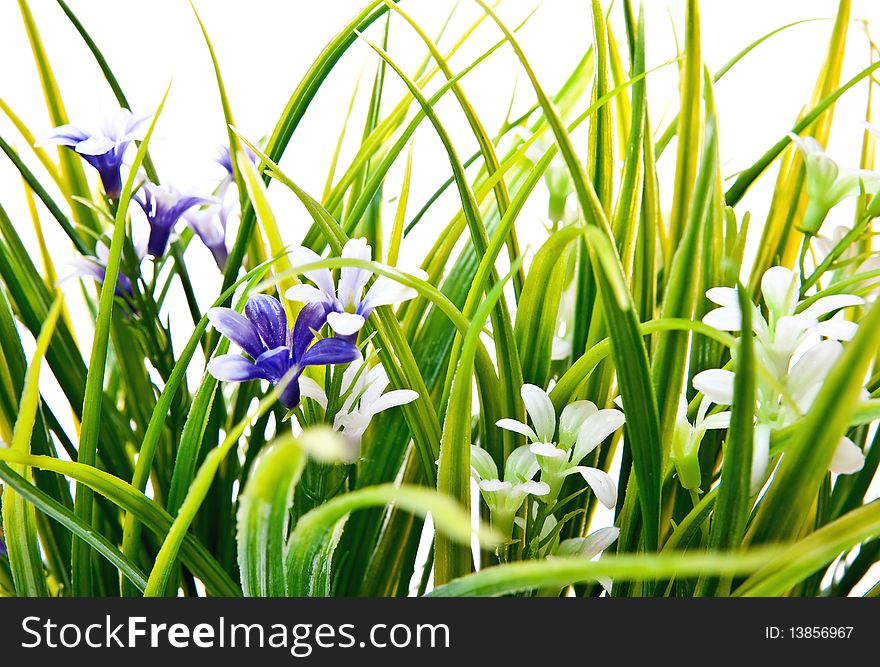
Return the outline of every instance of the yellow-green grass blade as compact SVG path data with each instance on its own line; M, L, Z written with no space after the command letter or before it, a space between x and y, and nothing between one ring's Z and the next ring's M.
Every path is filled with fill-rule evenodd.
M30 597L47 597L48 593L38 541L34 507L15 491L7 488L3 495L2 514L4 532L10 564L17 595ZM30 454L31 441L40 401L39 384L39 375L43 359L61 312L63 301L59 295L54 303L37 339L36 349L27 370L10 448L14 452L25 455ZM23 464L12 465L13 473L25 475L28 469Z
M168 94L167 88L138 151L120 197L106 268L105 278L101 287L100 297L82 409L83 414L77 462L85 465L94 466L97 459L99 432L103 404L103 387L109 343L111 320L126 228L127 214L138 169L146 152L149 141ZM71 577L75 595L92 595L91 548L80 540L74 540L72 551L72 572ZM86 487L77 487L75 503L76 515L87 522L92 521L93 491Z

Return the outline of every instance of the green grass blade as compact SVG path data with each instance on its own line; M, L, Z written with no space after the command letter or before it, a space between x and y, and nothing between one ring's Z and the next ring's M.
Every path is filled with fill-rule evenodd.
M324 552L325 542L329 539L336 524L352 512L369 507L393 504L402 509L422 516L431 515L438 532L464 544L469 544L473 533L469 514L458 504L448 497L434 490L411 486L397 486L389 484L360 489L337 497L301 517L289 538L286 559L288 578L288 596L327 595L326 591L313 589L313 578L318 569L324 566L317 557ZM476 534L481 543L488 546L494 543L494 535L482 527Z
M47 597L48 593L37 537L35 509L21 495L7 489L3 496L2 511L3 525L10 564L17 594L30 597ZM53 305L37 339L36 349L27 370L11 445L13 451L26 455L30 453L32 436L39 406L39 375L42 362L61 312L63 301L59 296ZM20 475L27 473L24 465L14 465L11 470Z
M807 414L803 418L775 474L774 481L762 500L748 534L749 541L754 544L792 539L798 534L827 470L839 441L847 429L850 418L859 402L858 398L863 386L863 380L878 349L877 331L880 326L880 305L873 305L861 321L857 334L846 346L844 352L831 371Z
M108 258L105 277L101 289L96 323L83 402L83 413L77 462L91 466L96 464L103 397L103 387L108 350L112 312L114 308L116 282L119 274L122 250L125 237L127 212L139 166L142 162L151 136L168 94L166 90L137 153L120 197ZM91 550L87 543L74 539L72 555L72 573L71 577L75 595L91 595L93 591L92 585ZM93 495L92 489L77 487L75 503L76 515L85 522L92 521Z
M755 403L755 350L752 336L746 335L739 338L737 349L733 399L731 421L724 449L720 482L709 534L709 550L720 550L735 549L742 543L750 508L750 481L752 461ZM740 311L743 315L743 331L751 331L751 300L745 287L740 284L738 290ZM697 590L699 595L713 595L719 590L717 578L698 582ZM729 580L720 592L726 595L729 591Z
M566 557L501 565L485 569L436 588L430 593L430 597L498 596L547 587L559 589L575 583L594 582L603 576L619 581L661 580L676 577L685 577L707 572L730 575L748 573L766 564L779 551L762 549L742 554L680 554L607 556L597 561Z

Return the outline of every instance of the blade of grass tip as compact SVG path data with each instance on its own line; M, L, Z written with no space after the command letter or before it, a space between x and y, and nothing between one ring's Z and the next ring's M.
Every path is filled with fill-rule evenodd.
M118 81L110 67L105 57L79 19L64 0L56 0L60 8L70 21L86 45L95 60L119 105L124 108L133 111ZM143 167L147 175L153 182L158 183L158 177L149 153L145 153Z
M230 155L235 156L239 153L241 146L236 134L233 129L235 124L228 95L224 84L215 50L208 34L207 29L196 9L194 2L190 0L190 5L201 31L211 59L227 131ZM245 189L240 166L237 159L230 159L233 177L238 189L241 211L244 212L246 207L246 200Z
M703 145L699 169L688 196L690 208L687 224L675 245L676 249L668 273L662 308L662 318L692 318L697 301L703 295L702 284L693 278L700 273L700 241L709 231L708 226L711 222L711 195L718 168L717 136L714 116L706 122L705 138L698 141ZM662 443L671 443L685 375L683 370L686 366L690 337L686 332L667 332L657 336L657 345L652 361L652 377L660 411Z
M18 4L40 79L48 112L52 123L56 126L65 125L68 120L60 91L34 18L26 0L19 0ZM75 195L88 198L90 193L81 162L74 152L64 148L59 148L60 163L65 195L69 198ZM86 207L70 199L70 203L73 215L77 222L94 231L100 232L100 224L92 212Z
M0 136L0 148L15 166L31 189L40 199L53 216L59 223L78 251L82 254L90 254L88 246L83 240L79 233L71 223L31 171L26 166L18 154L4 139Z
M374 0L346 25L334 39L330 41L309 69L292 94L266 145L266 152L277 164L287 146L291 137L321 85L347 50L357 39L356 31L362 31L387 12L387 8L382 0ZM224 275L223 291L236 280L243 261L247 243L251 237L256 220L255 213L250 207L242 208L241 221L236 239L230 251ZM268 184L268 175L263 179Z
M41 164L59 189L63 189L63 183L57 167L50 159L45 149L39 146L36 146L37 140L35 136L18 116L14 112L4 100L0 97L0 109L9 119L24 139L27 145L31 148Z
M787 132L780 140L769 149L750 167L740 172L733 184L729 187L725 194L725 201L727 205L733 207L738 203L756 180L783 151L792 142ZM832 105L848 91L865 78L869 77L880 68L880 60L866 67L855 75L844 84L819 102L792 127L790 133L800 134L814 122Z
M397 206L393 225L391 235L388 254L388 264L394 266L397 264L404 230L404 226L411 182L413 157L414 141L411 141L407 154L407 159L400 194L398 198Z
M685 50L682 65L680 104L681 111L678 120L678 140L672 212L669 222L668 241L670 248L677 247L684 232L690 205L692 186L696 178L698 158L700 154L701 137L703 133L701 111L703 67L702 63L699 7L697 0L688 0L686 8Z
M409 135L424 116L420 111L402 134L398 131L405 121L413 99L411 95L407 94L400 99L397 105L378 125L368 138L362 142L355 157L350 163L326 200L325 207L333 214L342 217L342 199L348 190L356 181L370 159L382 155L381 168L393 161L409 139ZM446 61L469 41L470 36L474 33L485 17L480 15L446 52ZM469 63L455 78L457 80L492 54L503 44L503 39L491 47L477 58ZM302 244L316 251L321 249L318 245L318 230L313 226L306 235ZM365 190L369 192L378 187L384 179L384 174L372 170ZM415 78L421 88L426 86L440 69L436 67ZM362 201L370 201L365 192L353 207L352 211L360 211L359 215L354 215L355 222L366 206ZM431 97L439 99L445 91L449 89L454 81L448 81ZM397 139L390 150L387 146L396 135ZM429 54L425 58L425 68L431 59ZM350 217L354 214L349 212L346 217Z
M646 98L646 82L643 78L633 84L630 122L626 130L629 135L624 150L624 169L617 203L613 218L613 229L625 275L631 277L631 284L635 286L639 284L634 272L635 248L639 232L639 214L642 193L645 189L644 180L645 176L642 152L645 148L644 133L647 113ZM636 30L637 34L631 70L633 77L645 73L645 41L643 16L640 12ZM615 76L616 88L625 83L627 79L623 72ZM626 95L618 95L614 99L627 99Z
M463 213L467 221L475 248L479 257L487 262L486 267L493 266L488 274L489 284L497 282L498 275L494 267L494 258L486 256L489 240L475 197L448 134L430 104L415 84L383 50L362 36L363 40L393 69L405 84L432 124L446 151L457 185ZM502 301L498 299L491 314L497 352L500 383L505 410L516 419L523 409L519 397L519 388L522 383L522 372L516 351L510 314ZM468 316L478 301L479 294L484 290L482 285L475 283L468 298L470 308L465 305L465 315ZM505 435L505 450L512 451L515 438Z
M358 222L360 235L366 238L369 244L373 249L375 256L380 257L384 254L381 226L381 206L383 198L384 183L379 183L372 196L363 216ZM368 140L380 121L380 112L385 84L386 67L384 61L378 61L376 69L361 137L361 144ZM363 185L367 180L373 159L368 158L363 169L351 187L349 198L349 206L359 198ZM390 12L384 18L384 25L382 43L384 48L388 49L388 42L390 31Z
M96 463L103 398L103 384L108 351L111 319L115 298L115 291L121 260L122 248L125 236L127 213L138 169L146 152L149 141L170 89L169 84L134 159L120 198L106 268L106 273L101 289L97 316L83 402L78 462L92 467ZM80 540L74 540L72 551L72 576L73 594L80 596L88 596L92 594L91 548ZM93 492L90 488L77 486L75 504L76 515L85 522L92 521Z
M625 413L627 417L626 435L632 454L634 471L638 481L638 497L644 525L644 542L646 550L653 551L659 545L662 448L657 400L652 385L646 350L639 329L634 307L612 242L604 231L594 225L584 228L594 269L599 278L598 285L600 298L608 323L609 338Z
M470 461L472 389L474 358L479 337L484 325L496 303L503 296L503 286L519 267L515 265L504 279L495 283L487 293L485 299L475 313L463 342L455 373L443 430L438 465L437 487L440 492L456 500L466 508L470 508ZM438 533L435 537L434 560L434 582L439 585L472 571L473 565L470 546L455 543Z
M876 332L880 326L880 305L873 305L860 323L858 331L828 375L811 408L803 418L774 475L774 481L763 498L747 535L749 542L754 544L791 539L798 534L827 470L840 439L847 429L850 418L859 403L858 396L862 390L863 380L878 348Z
M2 512L4 533L8 555L17 595L30 597L45 597L49 596L37 535L35 509L21 495L7 487L3 495ZM24 387L19 405L19 414L15 424L11 449L20 454L30 454L30 444L40 402L39 377L42 359L46 352L62 308L63 300L60 294L53 304L38 336L36 348L26 372ZM17 464L12 466L13 472L20 475L26 474L27 468L23 465Z
M737 548L742 542L750 507L750 480L752 460L755 402L755 350L752 336L741 336L737 347L732 414L722 461L720 482L709 534L709 549L720 551ZM703 577L698 581L695 594L700 596L729 595L730 580L719 583L719 579ZM743 315L742 331L751 331L751 302L748 291L741 283L737 287L740 311Z
M500 164L493 143L463 90L457 81L451 88L467 120L482 153L485 167L489 177L499 170ZM390 0L385 0L386 4L393 9L409 24L422 40L447 80L453 79L454 74L437 46L412 17ZM499 212L499 216L503 216L510 203L510 195L502 175L493 188ZM515 231L512 226L507 242L510 261L514 261L520 254ZM514 276L514 291L517 301L521 293L524 281L524 274Z
M333 180L335 177L340 156L351 118L353 110L360 88L363 77L366 67L367 61L365 60L358 75L356 82L352 88L352 92L335 147L332 154L324 187L321 198L321 202L326 206L329 197L333 189Z
M613 135L613 117L611 105L604 105L596 110L589 128L589 175L605 214L610 215L613 192L614 170ZM595 57L595 78L591 96L591 103L600 98L608 92L609 88L608 69L609 71L608 34L600 1L592 0L591 5L594 53Z
M292 265L281 236L275 216L269 203L265 185L260 178L255 167L247 155L242 151L237 151L236 156L236 161L246 187L246 191L269 245L270 253L277 258L275 262L281 277L279 281L279 293L283 294L297 282L290 274ZM294 323L303 305L285 299L281 299L289 321Z
M776 28L758 38L743 48L733 56L712 75L712 82L717 83L737 64L757 47L772 37L795 26L816 21L826 21L826 18L811 18L796 21ZM671 120L654 145L654 151L658 158L664 151L671 139L676 135L678 124L678 113Z

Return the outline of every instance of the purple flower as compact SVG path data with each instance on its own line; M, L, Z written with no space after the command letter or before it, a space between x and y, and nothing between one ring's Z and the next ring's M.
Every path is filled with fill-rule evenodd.
M234 173L231 150L228 146L222 146L218 148L218 155L215 161L227 171L218 187L218 197L222 199L225 195L228 188L234 181ZM256 163L257 157L255 153L248 147L244 145L243 150L252 163Z
M103 241L99 241L96 246L95 256L85 255L77 257L69 262L71 270L61 281L78 276L86 276L92 278L101 285L106 277L106 268L109 255L109 249ZM132 287L130 278L120 271L117 275L117 281L115 291L116 296L126 298L132 296ZM135 249L139 260L143 257L144 251L142 246L136 244Z
M360 357L359 352L355 344L339 338L324 338L312 343L316 333L324 324L327 318L320 304L306 306L301 311L293 328L288 330L286 315L279 301L273 297L265 295L254 295L247 301L243 316L230 308L213 308L208 313L209 319L217 330L241 348L251 359L235 354L217 356L209 362L207 369L219 381L242 382L258 379L266 380L274 386L286 380L279 399L284 408L293 409L300 401L300 376L306 366L348 363Z
M121 168L124 154L131 142L142 138L148 121L152 116L134 117L129 110L121 108L102 120L100 129L91 131L69 124L57 127L47 139L41 143L52 143L71 148L98 171L107 197L114 200L119 198L122 187Z
M224 271L228 254L226 243L226 229L229 210L224 204L215 204L202 209L191 209L183 218L189 226L211 252L219 269Z
M213 203L213 199L192 195L184 195L172 187L164 187L156 185L150 182L146 182L136 199L144 211L150 226L150 230L147 247L147 252L154 257L161 257L165 252L173 229L176 224L187 211L195 206Z
M366 320L375 308L382 305L392 305L417 297L417 291L385 276L379 276L364 295L363 291L373 271L352 267L343 267L340 271L339 281L337 286L329 269L320 269L309 271L304 274L315 286L304 283L291 287L284 295L289 299L305 303L322 305L327 316L327 322L336 334L354 341ZM342 258L365 260L371 260L371 248L363 237L347 241L341 252ZM319 262L321 258L314 251L300 246L291 252L294 263L301 265ZM418 270L410 273L425 280L428 276L424 271Z

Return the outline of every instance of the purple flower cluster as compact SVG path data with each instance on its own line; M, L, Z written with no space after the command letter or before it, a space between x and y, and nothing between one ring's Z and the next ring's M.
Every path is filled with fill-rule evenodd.
M234 353L217 356L208 363L208 371L218 380L230 382L244 382L257 379L266 380L274 386L282 384L279 402L290 410L299 404L301 395L299 380L306 366L326 365L348 363L360 357L358 349L351 341L333 337L315 340L316 334L326 323L325 310L318 304L311 304L302 309L293 327L289 329L286 314L280 302L275 297L259 294L250 297L242 315L230 308L212 308L207 316L218 331L240 347L249 358Z

